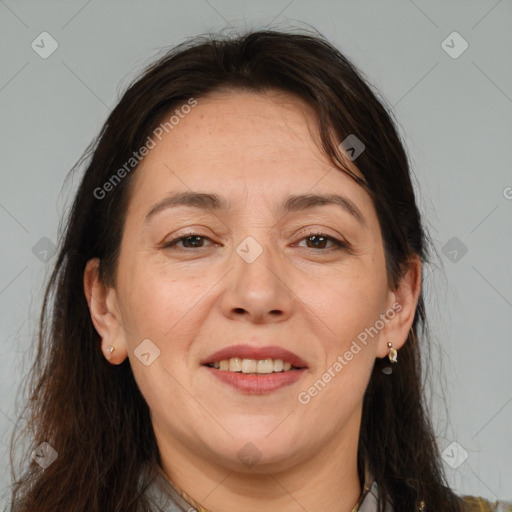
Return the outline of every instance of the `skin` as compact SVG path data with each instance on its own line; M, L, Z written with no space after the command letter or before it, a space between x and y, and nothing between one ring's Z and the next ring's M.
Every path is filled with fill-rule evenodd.
M388 356L388 340L399 350L405 342L412 323L420 289L421 264L416 257L396 290L389 289L381 233L372 199L361 186L331 165L319 148L313 112L298 100L281 93L215 92L204 99L159 142L137 169L126 218L115 288L105 287L98 278L97 258L88 262L84 275L84 286L93 322L102 339L102 350L112 364L119 364L128 357L139 388L148 402L165 474L195 500L212 511L296 511L351 510L362 491L357 474L357 449L363 398L375 359ZM307 361L308 369L298 382L266 395L247 395L216 380L199 362L219 349L238 343L277 345L291 350ZM308 389L347 350L360 333L396 303L402 308L306 406L298 401L297 394ZM225 197L231 205L227 211L204 211L190 207L162 210L146 225L143 218L153 205L171 193L184 191L216 193ZM338 206L330 205L284 215L276 208L289 194L338 193L347 196L363 214L366 226ZM235 248L248 236L252 236L264 250L252 264L241 258ZM161 351L149 367L142 364L133 352L148 337ZM332 250L332 243L307 242L311 232L320 232L350 243L350 249ZM187 228L206 238L198 243L163 249L162 244L187 233ZM246 466L236 454L250 441L261 458L253 467ZM117 347L112 355L106 350L111 344ZM354 162L346 162L359 174Z

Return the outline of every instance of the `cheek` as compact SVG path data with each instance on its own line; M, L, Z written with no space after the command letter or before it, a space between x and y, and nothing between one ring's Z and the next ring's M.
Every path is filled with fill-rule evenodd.
M385 304L387 294L386 277L377 272L375 267L362 267L354 271L333 274L321 280L305 283L300 295L306 298L305 302L323 324L326 332L332 334L325 339L332 341L328 350L344 350L345 346L362 331L375 323Z
M186 408L189 395L182 390L191 387L187 358L190 346L196 337L198 329L202 322L200 318L205 292L210 286L206 287L203 279L180 279L175 275L165 275L155 266L141 264L137 267L132 267L129 276L125 274L123 285L123 317L127 321L126 339L129 349L130 362L136 381L151 410L164 417L171 403ZM141 342L148 339L155 345L147 344L151 362L147 367L137 354L141 354Z
M312 417L320 439L323 434L329 435L333 431L341 431L350 424L354 425L358 417L356 413L362 406L364 395L370 379L374 360L374 356L371 349L361 344L357 345L352 344L350 335L330 351L327 356L325 366L317 370L299 391L296 398L306 422Z
M142 263L133 267L125 275L122 291L125 299L123 303L123 318L127 319L128 324L131 328L127 335L132 336L154 337L165 344L167 338L172 337L175 331L181 331L194 324L193 319L194 314L205 292L209 287L205 284L204 279L194 278L181 279L175 273L167 272L157 266Z
M369 353L363 349L360 353L354 356L352 360L344 364L336 359L329 364L302 392L297 398L309 416L316 418L328 416L331 429L334 423L340 426L350 418L355 410L361 406L368 383L371 375L373 359L368 357Z
M136 379L144 395L149 402L153 399L160 403L162 396L174 396L173 400L180 400L183 393L182 385L187 389L191 388L190 353L191 347L198 338L201 328L205 323L213 295L209 295L216 282L211 272L206 275L197 273L193 276L181 277L175 272L170 272L168 266L141 264L137 267L132 268L129 277L125 274L123 312L123 317L127 321L126 337L131 365ZM157 347L150 346L158 356L150 366L145 366L137 360L138 347L142 347L141 342L148 339ZM165 390L166 394L162 394L161 389Z
M312 377L298 400L307 407L311 407L310 413L319 415L332 414L338 417L333 421L344 422L348 415L360 405L370 378L376 355L376 344L377 336L368 336L368 329L375 324L383 310L387 293L386 277L383 266L377 266L373 261L371 265L361 265L358 269L352 268L350 272L334 275L313 293L309 294L309 305L319 320L314 331L323 333L317 337L322 344L325 358L320 366L314 369Z

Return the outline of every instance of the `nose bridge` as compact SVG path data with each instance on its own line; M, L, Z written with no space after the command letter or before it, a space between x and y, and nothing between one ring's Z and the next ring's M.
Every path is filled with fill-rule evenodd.
M241 312L252 317L260 319L268 315L286 317L290 314L293 297L285 283L284 268L276 246L267 226L266 228L250 229L248 233L236 247L232 259L234 271L230 273L230 283L224 300L225 313L231 315L235 312Z
M235 247L234 263L236 279L236 283L240 285L245 284L251 285L251 290L268 293L278 286L277 279L279 272L277 263L279 259L275 253L277 249L274 245L268 229L259 228L261 229L251 229L249 234Z

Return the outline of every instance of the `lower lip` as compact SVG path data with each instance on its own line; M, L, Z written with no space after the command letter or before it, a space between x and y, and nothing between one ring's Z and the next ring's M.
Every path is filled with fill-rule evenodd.
M278 372L267 374L245 374L241 372L222 371L208 366L204 366L214 377L227 384L241 391L251 394L267 394L283 387L291 385L298 381L305 372L305 368L283 372Z

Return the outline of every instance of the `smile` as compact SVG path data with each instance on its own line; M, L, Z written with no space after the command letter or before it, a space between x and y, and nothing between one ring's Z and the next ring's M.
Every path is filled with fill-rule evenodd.
M285 363L280 360L263 360L266 361L272 361L273 366L277 361L277 366L283 363L283 370L263 373L250 371L245 373L241 370L220 370L221 360L218 364L219 368L215 368L215 363L203 365L202 367L218 382L225 384L245 394L256 395L262 395L269 394L283 388L294 384L307 372L307 368L296 368L292 366L289 370L284 370ZM248 361L246 370L258 369L256 365L259 361L247 359L242 361L239 365L244 366L244 361ZM270 363L266 362L267 368L270 368ZM231 365L231 360L225 360Z
M207 366L218 369L221 371L240 372L246 374L266 374L291 371L298 368L293 366L290 362L279 359L262 359L258 360L245 358L234 357L229 359L225 359L211 363Z

